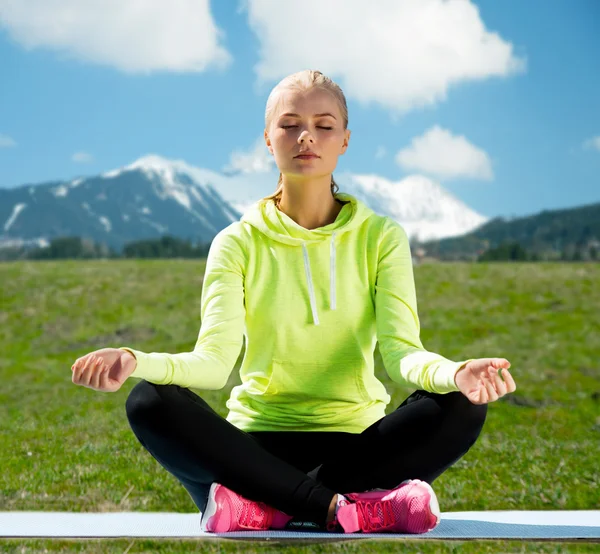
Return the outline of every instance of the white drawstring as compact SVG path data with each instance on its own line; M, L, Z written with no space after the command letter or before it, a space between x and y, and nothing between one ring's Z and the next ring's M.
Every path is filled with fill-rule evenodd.
M335 277L336 261L335 238L335 232L332 233L330 252L330 309L335 311L336 307L336 284Z

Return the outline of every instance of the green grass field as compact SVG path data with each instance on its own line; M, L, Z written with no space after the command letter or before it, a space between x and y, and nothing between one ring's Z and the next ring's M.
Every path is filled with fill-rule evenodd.
M185 489L143 449L128 426L124 406L127 395L138 379L131 379L116 393L100 393L72 384L70 367L77 358L97 348L127 345L148 352L181 352L193 349L200 325L200 298L205 260L50 261L0 263L1 322L0 351L0 451L2 455L0 510L139 511L191 512L197 509ZM476 264L457 263L415 266L422 341L427 349L456 360L472 357L507 357L518 390L490 404L482 435L469 452L433 483L442 511L485 510L600 510L600 263L502 263ZM115 540L26 540L0 539L1 552L256 552L261 551L312 552L595 552L599 544L503 541L360 541L285 547L227 540L195 541L119 539ZM202 396L224 417L229 390L240 381L237 372L243 356L243 350L225 390L207 392ZM376 350L377 372L393 397L388 413L415 389L399 386L388 380Z

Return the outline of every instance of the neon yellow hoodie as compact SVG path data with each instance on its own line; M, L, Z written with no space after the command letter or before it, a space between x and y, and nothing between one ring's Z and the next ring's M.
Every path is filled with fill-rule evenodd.
M410 247L404 228L390 217L378 215L351 194L337 192L336 198L345 203L334 223L308 231L274 206L273 200L258 200L240 219L216 234L209 250L201 296L201 330L192 353L146 353L123 346L138 359L133 376L158 384L175 384L197 391L223 389L246 340L246 350L240 370L242 384L233 388L227 404L227 420L242 430L335 431L358 433L384 416L390 397L382 383L374 375L374 351L377 341L385 368L391 380L441 394L458 390L453 376L468 360L457 363L424 349L419 337L420 329Z

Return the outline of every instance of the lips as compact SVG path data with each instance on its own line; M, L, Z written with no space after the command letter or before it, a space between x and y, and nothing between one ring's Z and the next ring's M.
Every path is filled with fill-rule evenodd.
M316 158L318 157L316 154L312 153L302 153L295 157L298 158L307 158L312 157Z

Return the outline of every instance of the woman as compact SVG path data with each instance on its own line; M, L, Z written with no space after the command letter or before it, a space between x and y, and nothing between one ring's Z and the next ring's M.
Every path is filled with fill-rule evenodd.
M100 349L77 360L73 367L73 382L96 390L115 391L131 376L141 378L125 401L128 420L138 440L160 464L181 482L203 514L201 528L210 532L293 527L307 521L330 531L424 533L438 525L441 513L431 483L470 449L481 432L489 403L516 389L505 358L484 358L455 362L424 349L419 337L420 330L409 240L402 226L389 217L378 215L351 194L338 193L332 174L350 139L346 101L340 88L319 71L304 71L288 76L275 87L268 98L264 136L281 174L276 193L255 203L241 219L216 234L209 251L201 297L201 328L193 353L146 353L126 347ZM220 417L195 391L224 388L246 336L246 351L240 371L242 384L232 389L226 418ZM390 397L375 375L373 353L377 340L386 371L393 381L419 387L398 408L385 416Z

